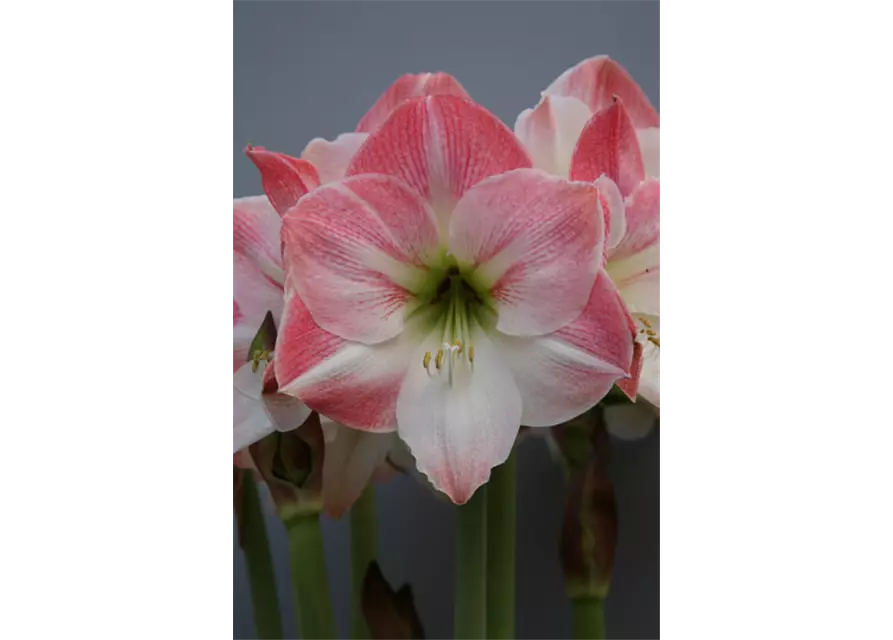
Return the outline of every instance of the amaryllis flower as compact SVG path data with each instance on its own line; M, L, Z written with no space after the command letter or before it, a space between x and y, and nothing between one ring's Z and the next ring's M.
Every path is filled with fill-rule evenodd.
M464 503L510 453L521 424L548 427L574 417L599 401L616 381L630 377L634 326L612 282L601 269L606 230L597 187L588 182L570 182L531 168L530 158L509 129L479 105L454 96L434 96L405 102L369 137L351 161L344 180L323 185L301 198L282 220L286 302L273 361L281 392L296 396L320 414L355 429L380 433L397 431L432 484L457 503Z
M342 134L333 142L315 139L309 143L300 159L256 147L249 147L245 152L261 171L266 195L234 200L234 465L248 468L253 464L247 447L275 430L287 431L302 425L311 413L310 409L292 396L281 394L271 364L276 333L283 306L280 228L280 217L303 196L323 183L341 179L353 155L371 131L377 128L400 103L416 96L447 94L467 97L467 93L453 77L443 73L405 74L390 86L361 120L355 133ZM395 472L386 460L392 449L399 455L401 449L393 434L379 434L354 431L320 416L326 451L324 459L322 497L327 514L337 517L344 513L357 498L371 478L386 479ZM252 358L248 346L265 333L273 339L258 349L263 358Z
M281 219L264 195L233 200L233 331L234 371L233 382L234 454L277 429L288 430L300 426L310 414L310 409L292 397L277 394L271 368L265 379L267 359L272 357L272 349L275 343L275 326L270 327L273 318L279 318L283 305L283 273L281 267L280 235ZM266 353L249 354L249 348L262 329L270 332Z
M659 117L642 90L619 64L604 55L581 62L564 73L547 88L539 105L520 114L516 123L516 133L528 149L536 166L562 177L592 182L601 188L608 205L607 273L612 277L637 324L638 347L642 352L642 369L637 391L659 411ZM633 412L611 408L607 415L613 432L618 433L617 425L622 423L624 435L640 433L654 421L649 414L635 418ZM621 422L610 418L621 415L625 418Z

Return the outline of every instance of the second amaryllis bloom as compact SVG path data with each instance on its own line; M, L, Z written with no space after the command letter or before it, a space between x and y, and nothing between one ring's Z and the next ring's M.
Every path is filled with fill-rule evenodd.
M553 426L578 415L598 402L617 381L630 377L635 326L609 277L602 271L605 230L598 189L591 183L571 182L532 168L528 155L509 129L479 105L453 96L434 96L407 102L367 139L350 163L345 179L324 185L301 198L284 216L282 232L285 279L285 305L274 361L280 392L294 395L321 414L357 430L399 433L432 483L458 504L464 503L510 453L520 426Z

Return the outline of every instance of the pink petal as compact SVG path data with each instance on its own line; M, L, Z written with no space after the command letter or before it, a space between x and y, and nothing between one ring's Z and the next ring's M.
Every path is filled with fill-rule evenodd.
M234 199L233 204L233 251L243 256L255 264L260 271L276 283L282 284L283 280L280 239L281 219L265 195Z
M626 220L624 199L615 182L603 174L602 176L594 181L595 186L599 189L602 207L605 213L606 237L607 235L606 247L608 251L619 244L626 232Z
M397 434L391 433L374 433L357 430L331 423L335 427L326 442L323 469L322 496L324 509L330 517L339 518L349 509L370 482L376 469L384 462Z
M618 388L631 400L635 401L637 397L642 367L642 356L643 348L641 343L637 341L634 345L634 349L629 378L617 381Z
M659 243L660 221L660 184L658 179L648 179L639 186L626 201L624 206L626 226L625 232L620 242L609 254L609 260L613 261L628 258L649 248Z
M354 157L347 171L348 176L370 173L383 173L398 177L431 203L445 230L452 207L466 191L486 177L518 168L532 166L529 157L513 133L494 116L481 106L454 96L443 95L411 100L399 107L381 128L371 135Z
M435 351L439 346L440 332L434 334L416 350L398 398L397 411L399 436L409 447L417 463L418 469L427 476L435 488L444 493L456 504L466 503L476 490L489 479L491 469L506 460L516 440L521 418L521 397L501 354L478 325L473 327L470 342L474 344L476 352L473 368L464 360L457 360L452 366L452 377L446 369L450 366L447 362L439 374L429 375L422 364L425 351Z
M283 242L289 278L319 326L346 339L372 344L395 337L402 330L406 304L413 301L411 294L427 280L426 261L438 250L439 238L433 211L417 195L395 178L383 175L367 174L320 188L302 199L283 220Z
M564 178L569 176L571 158L579 136L592 114L585 104L574 98L544 96L536 108L523 111L517 118L514 129L516 134L528 151L533 161L534 167Z
M593 181L604 174L616 183L624 196L629 195L645 177L645 173L636 131L633 127L622 102L618 101L610 106L595 114L583 130L576 146L571 163L570 176L572 180Z
M584 102L594 114L610 105L614 94L626 104L633 122L636 128L659 127L659 116L643 91L620 64L606 56L602 55L585 60L561 74L543 93L551 95L574 97Z
M522 424L533 427L552 426L576 417L598 403L610 390L615 383L629 375L633 355L634 329L616 290L605 273L601 272L592 287L586 306L576 319L556 332L533 338L499 337L501 352L509 364L523 401Z
M475 270L472 277L480 286L489 288L499 314L497 328L502 332L515 335L538 335L554 331L577 317L586 305L601 262L604 242L604 221L597 188L590 184L563 180L534 169L521 169L487 179L470 190L455 207L450 228L450 248L463 271Z
M637 134L638 138L646 175L648 177L659 178L660 168L660 155L659 128L653 127L654 128L638 129Z
M261 173L262 183L265 192L276 211L281 215L285 214L302 196L319 186L320 182L317 171L310 162L294 158L280 153L268 151L261 147L254 147L248 146L245 152Z
M318 173L320 181L324 184L342 179L345 174L348 165L353 156L367 138L369 134L355 133L340 134L333 143L321 138L314 138L305 148L300 159L311 162Z
M373 106L365 115L357 126L356 131L369 133L374 131L382 125L398 106L410 99L420 97L438 95L452 95L462 98L471 99L466 91L456 79L447 73L423 73L421 74L406 74L397 79L379 98Z
M298 295L292 293L287 301L278 335L274 363L281 392L297 397L314 410L341 424L369 431L393 431L396 427L396 404L398 394L413 351L398 340L372 347L356 342L346 340L321 328L315 321Z

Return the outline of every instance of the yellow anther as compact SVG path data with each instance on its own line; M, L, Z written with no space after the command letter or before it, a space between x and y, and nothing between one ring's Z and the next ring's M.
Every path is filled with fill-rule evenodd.
M423 367L427 370L429 367L431 360L432 356L431 352L426 352L423 359Z
M454 343L454 344L458 349L458 354L462 354L463 352L463 345L460 339L456 339Z
M650 336L649 335L648 340L654 344L659 348L660 347L660 343L659 338L658 338Z
M650 336L655 336L657 335L655 331L652 329L648 329L647 331L647 335Z
M645 318L640 318L640 322L648 328L650 329L652 328L652 324Z
M266 360L268 362L272 361L273 351L269 350L264 350L256 353L251 360L252 364L252 373L256 373L262 360Z
M435 362L436 369L439 370L441 369L443 360L443 351L444 350L440 349L437 352Z
M475 350L474 346L472 343L468 348L468 358L470 363L474 363Z

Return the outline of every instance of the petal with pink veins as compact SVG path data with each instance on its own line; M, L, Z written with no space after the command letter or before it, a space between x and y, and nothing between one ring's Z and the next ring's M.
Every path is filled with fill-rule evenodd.
M646 176L650 178L659 178L660 168L660 147L659 138L660 130L656 126L651 128L639 129L637 133Z
M253 196L233 200L233 251L245 257L257 266L262 273L275 282L281 285L283 281L280 239L281 220L266 196Z
M620 242L609 254L610 261L627 259L658 244L660 233L660 182L656 179L647 179L625 200L624 213L626 225L625 232Z
M262 147L249 147L244 151L260 171L263 188L271 203L280 216L285 214L304 195L319 186L320 182L319 176L314 166L306 160L297 159L281 153L268 151Z
M408 326L400 337L374 346L346 340L321 328L297 294L289 294L278 334L274 362L281 392L298 397L311 408L335 421L356 429L384 432L395 430L397 397L415 347L412 324Z
M531 161L521 144L510 130L486 109L472 102L451 95L440 95L408 101L398 108L382 127L373 133L353 158L347 172L348 176L370 173L383 173L400 178L433 206L442 230L446 230L452 209L466 191L485 178L518 168L531 167Z
M424 284L428 276L426 262L434 257L440 242L434 214L430 207L397 179L384 175L367 174L322 187L302 199L283 220L282 235L288 276L315 320L322 328L343 338L373 344L390 339L401 332L408 304L414 304L412 293Z
M633 352L633 334L628 316L610 279L602 272L595 281L585 308L574 321L551 334L530 338L503 336L498 338L501 351L509 365L523 401L522 425L534 427L553 426L578 416L599 402L610 390L616 381L625 379L629 374Z
M517 118L514 129L516 134L528 151L533 161L534 167L563 178L569 177L571 158L577 141L584 127L593 114L585 104L574 98L545 95L534 109L525 109Z
M369 134L361 133L346 133L340 135L333 141L329 141L322 138L316 138L310 141L302 153L301 159L311 162L319 174L320 183L324 184L342 179L353 156L366 140Z
M497 330L514 335L539 335L554 331L577 317L586 305L602 259L604 240L604 222L598 191L592 184L562 180L535 169L521 169L484 180L468 192L455 207L450 228L450 247L460 266L478 289L488 289L498 312Z
M382 125L398 106L410 99L420 97L438 95L451 95L470 100L468 93L454 77L445 73L436 73L405 74L392 83L360 121L356 129L357 132L371 133Z
M595 186L599 189L602 207L605 213L606 239L606 253L619 244L626 232L626 222L625 205L623 197L615 182L606 176L603 175L594 181Z
M622 102L618 101L610 106L595 114L582 131L572 157L570 173L571 180L593 181L605 174L616 183L624 197L628 196L646 176L637 135Z
M574 97L584 102L594 114L610 105L613 97L617 96L626 103L635 128L659 127L659 116L645 94L623 66L605 55L600 55L583 61L563 73L543 92L550 95Z
M452 364L445 363L440 373L431 375L421 365L424 352L438 349L438 334L423 342L416 352L399 394L397 405L399 436L409 447L417 463L418 469L428 477L435 488L445 493L455 504L465 504L480 486L487 482L492 468L502 463L508 458L519 431L522 400L503 356L477 324L472 330L471 340L476 350L473 367L465 360L458 360ZM453 367L451 376L447 367Z

